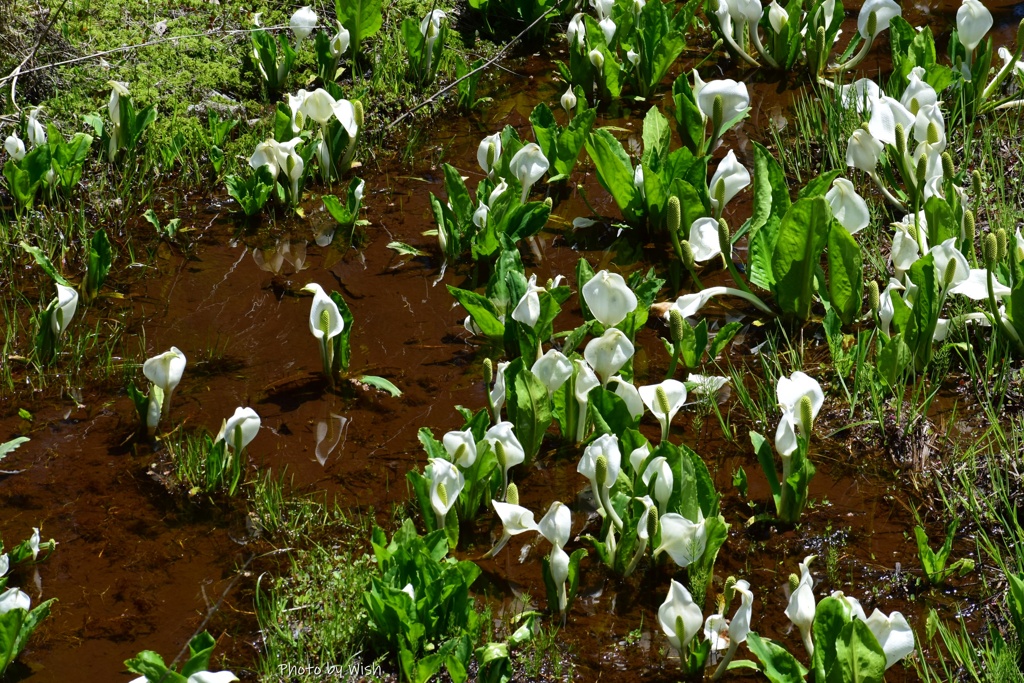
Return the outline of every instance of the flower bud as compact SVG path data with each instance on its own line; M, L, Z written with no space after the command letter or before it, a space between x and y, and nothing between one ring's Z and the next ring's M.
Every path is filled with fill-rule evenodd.
M353 110L353 117L358 128L362 129L364 122L364 108L361 100L355 100L352 102Z
M976 199L980 199L982 191L982 181L980 171L976 168L972 173L972 193Z
M788 582L790 593L795 592L799 586L800 580L799 576L797 574L791 573L788 578Z
M656 397L660 410L667 416L671 411L670 404L663 386L658 385L656 389Z
M735 576L730 575L726 580L724 586L724 599L723 601L726 608L732 602L735 592L735 587L737 580Z
M444 506L444 507L448 507L448 497L446 488L445 484L442 482L438 484L437 489L438 497Z
M607 458L603 455L599 455L596 460L595 473L595 479L600 489L605 487L608 474L608 465Z
M816 71L820 71L824 65L823 62L827 57L825 50L826 30L824 26L820 26L816 31L814 52L818 59L818 63L816 66Z
M916 172L916 184L918 188L923 188L927 177L927 156L922 155L917 165Z
M1006 231L1004 228L1000 228L995 232L997 248L997 253L996 257L997 261L1001 263L1005 261L1007 256L1008 240L1008 236Z
M497 158L497 149L496 145L493 141L488 143L486 154L487 168L490 169L494 169L494 164Z
M651 506L648 510L647 529L648 533L648 537L652 543L660 532L660 526L659 513L656 506Z
M907 154L907 142L906 133L904 127L901 123L897 123L895 127L896 150L901 159Z
M505 471L507 468L507 458L504 445L500 440L496 440L494 444L496 458L500 470Z
M810 434L813 423L813 405L810 397L805 395L800 398L799 403L799 407L801 422L806 435Z
M678 234L681 226L681 206L678 197L673 195L669 198L667 208L667 228L671 234Z
M953 161L949 152L943 152L941 157L944 180L948 181L953 179L955 172Z
M997 262L998 247L996 235L989 233L984 236L982 248L983 258L987 267L990 269L994 268Z
M720 95L716 95L713 102L712 115L713 132L720 134L723 123L724 111L724 98Z
M869 16L867 22L867 33L872 39L876 36L877 20L877 11L872 11Z
M669 318L671 339L674 344L678 344L682 340L684 331L683 325L686 324L682 314L675 308L670 309Z
M325 339L330 337L331 320L330 311L326 308L320 311L319 322L319 329L323 331L324 337Z
M956 270L957 264L954 259L950 259L947 264L943 278L943 288L949 288L952 284L956 275Z
M928 123L927 134L927 141L931 144L936 144L940 142L942 136L942 132L934 121Z
M695 258L693 253L692 246L688 240L684 240L680 243L684 266L688 269L693 269L695 264Z
M731 242L731 234L728 225L724 219L719 219L718 224L718 234L720 245L723 255L731 252L730 246Z
M965 210L964 215L964 229L965 251L969 251L972 255L974 253L976 236L976 220L973 211Z
M483 362L485 387L489 389L494 377L493 363L490 358L485 358Z
M880 301L879 286L877 281L871 280L867 284L869 307L873 314L877 315L880 308Z
M514 483L510 483L507 488L506 493L506 502L512 505L519 505L519 499L518 488Z

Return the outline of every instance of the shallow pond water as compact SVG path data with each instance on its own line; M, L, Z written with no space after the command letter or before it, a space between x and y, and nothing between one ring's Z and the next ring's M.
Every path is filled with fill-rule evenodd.
M114 280L122 299L103 300L89 315L127 315L146 357L177 345L191 361L171 407L173 423L214 432L239 404L257 409L264 427L249 449L254 469L291 473L296 491L321 491L344 506L386 512L410 499L404 474L425 461L416 430L428 425L437 436L462 424L454 405L478 408L485 402L480 361L490 352L469 335L444 285L465 285L466 269L453 263L438 282L440 264L434 257L400 258L385 245L397 239L436 255L427 191L443 196L439 159L454 165L475 184L480 177L474 156L480 137L510 124L525 133L534 104L555 101L561 88L550 80L549 54L514 63L493 94L501 100L476 117L445 119L417 151L412 167L367 155L359 175L367 181L365 246L358 249L316 246L311 237L329 221L318 202L306 201L307 218L284 220L241 235L221 194L192 196L181 215L199 239L187 255L163 247L146 275ZM85 389L79 398L35 407L32 425L13 415L0 419L0 435L24 433L33 439L3 462L21 473L0 478L0 533L10 544L39 526L59 544L50 560L18 576L33 596L57 597L53 613L26 650L10 680L128 681L121 662L145 648L173 657L204 621L237 672L255 657L257 637L251 595L253 559L272 549L253 538L244 510L172 497L165 490L167 447L136 444L134 408L124 393ZM748 579L756 591L754 629L799 650L799 639L783 616L786 577L806 554L818 554L816 594L842 589L872 608L904 612L919 632L929 606L953 616L953 604L979 594L969 578L951 595L917 591L912 574L919 571L912 534L915 496L868 430L852 429L815 443L814 505L794 530L744 522L765 509L769 494L746 438L747 427L770 433L770 426L750 424L734 396L725 396L720 407L740 436L735 443L724 439L713 415L700 422L687 410L677 418L672 437L702 454L723 497L723 512L732 527L715 569L717 581L731 574ZM664 566L625 580L606 576L593 554L584 561L580 595L559 638L570 644L578 681L676 680L655 616L673 572ZM331 394L319 376L320 358L308 330L309 297L298 292L308 281L342 292L354 315L352 373L386 376L405 392L399 400L365 387ZM522 249L528 268L542 279L572 272L581 255L598 268L612 263L630 269L642 266L608 248L616 231L605 225L574 233L571 219L591 214L577 192L560 193L549 228ZM576 466L577 450L550 439L533 470L517 474L523 505L541 512L556 498L574 508L573 536L599 528ZM539 543L519 536L497 558L479 561L484 572L476 588L501 612L514 595L532 594L534 606L544 609ZM784 83L755 81L752 117L726 140L748 162L750 138L765 142L766 123L787 114L792 95ZM305 270L275 275L261 268L259 252L284 239L308 242ZM657 337L668 332L653 322L638 337L637 380L657 379L669 361ZM973 428L975 418L951 386L928 417L947 434ZM478 560L499 535L488 514L464 530L458 556ZM343 440L322 465L316 460L317 425L339 415L347 420ZM649 103L626 103L597 122L639 132ZM619 212L583 161L576 175L597 211L613 217ZM948 23L957 5L916 3L904 9L910 22ZM764 340L763 331L750 326L730 348L732 362L757 367L750 350ZM1008 3L997 12L997 43L1010 41L1022 4ZM828 364L828 352L822 338L804 341L808 362ZM750 475L749 500L741 499L731 482L738 466ZM580 314L572 299L557 322L558 329L574 328ZM824 417L822 433L839 429L849 419L837 409ZM886 67L882 51L862 68L867 74ZM897 666L887 680L913 680L912 674ZM648 262L660 260L656 248L639 245ZM730 214L745 217L750 205L735 201ZM956 550L967 555L970 539L962 539ZM647 421L642 429L653 437L657 425Z

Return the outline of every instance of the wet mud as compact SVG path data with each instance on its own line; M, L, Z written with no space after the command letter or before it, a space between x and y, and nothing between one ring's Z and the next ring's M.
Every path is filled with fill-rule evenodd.
M330 223L318 199L304 202L306 217L239 225L222 195L191 197L182 217L200 237L188 254L162 247L147 274L112 277L122 299L103 299L87 315L108 315L127 306L142 358L177 345L190 360L173 400L172 424L215 433L236 406L251 406L260 414L263 427L249 448L251 479L257 471L289 472L296 493L321 491L345 507L386 511L409 500L405 472L426 463L416 431L426 425L438 436L462 424L454 405L477 409L486 403L480 361L493 352L468 333L445 285L467 286L468 264L449 264L442 279L437 253L427 192L443 196L441 161L455 165L473 187L481 177L474 152L481 137L509 124L530 137L528 115L537 101L555 102L562 88L551 80L550 60L563 45L555 40L552 53L513 62L492 93L498 101L478 115L435 122L411 167L390 159L364 158L365 216L361 248L316 245L313 237ZM5 400L33 406L34 419L30 424L5 409L0 436L28 435L32 440L3 461L19 474L0 476L0 534L9 547L38 527L59 545L47 562L15 573L11 584L58 602L8 680L104 682L129 679L121 662L146 648L171 658L204 623L237 673L254 660L259 639L251 599L253 558L269 549L252 535L244 509L223 501L213 504L166 492L167 447L135 440L135 410L122 389L84 387L79 401L34 402L31 394ZM981 593L976 579L954 580L950 595L917 588L920 571L912 535L916 502L907 474L894 469L875 431L856 428L814 443L811 456L819 467L810 492L813 505L794 529L746 522L766 509L769 493L746 436L749 428L769 435L774 426L751 424L734 395L719 406L738 434L736 443L725 440L713 415L698 423L689 409L679 414L671 437L701 453L714 477L731 532L716 565L716 586L730 574L750 581L755 593L753 629L800 652L800 640L783 615L787 577L807 554L816 554L817 596L839 589L861 600L866 610L903 611L920 635L930 607L949 618ZM656 567L625 580L609 575L592 554L583 564L580 594L558 639L568 644L578 681L677 680L656 615L674 573L671 566ZM642 268L659 261L661 246L634 244L642 262L613 247L618 211L583 156L571 183L582 183L593 207L612 221L574 232L571 221L592 213L572 187L559 194L548 229L522 248L528 271L545 278L572 274L580 256L600 267ZM342 292L355 317L351 373L386 376L405 393L400 399L361 385L331 393L321 378L318 349L308 330L309 297L299 292L308 281ZM541 515L556 498L573 507L573 538L600 528L583 492L587 483L575 472L578 451L550 437L532 471L515 473L523 504ZM545 544L520 535L495 559L479 560L484 573L476 587L502 620L519 595L533 595L532 606L545 609L540 560ZM793 91L787 83L760 81L754 76L752 116L725 140L746 163L769 122L788 113ZM657 336L668 334L662 322L651 322L638 339L637 384L660 380L669 361ZM928 417L948 433L968 439L976 421L953 382ZM490 514L464 529L458 556L478 560L501 534ZM626 136L637 145L648 102L624 102L597 122L634 131ZM316 454L318 426L335 416L348 420L341 440L322 466ZM948 25L956 5L917 3L904 8L910 22ZM752 325L729 349L729 363L759 367L751 352L764 333ZM265 269L282 242L307 245L301 272L286 261L280 274ZM997 43L1011 41L1022 5L1009 3L997 9ZM824 417L819 435L838 430L849 418L837 408ZM749 474L750 494L744 500L732 486L732 473L741 466ZM401 258L385 245L401 240L431 255ZM555 324L569 330L581 320L573 298ZM809 339L807 357L829 362L823 339ZM866 74L885 68L885 48L862 68ZM914 680L912 669L891 669L888 681ZM737 200L729 208L733 216L745 217L750 207ZM962 538L956 552L970 556L973 544ZM657 425L648 418L643 431L656 439ZM955 404L957 424L943 422Z

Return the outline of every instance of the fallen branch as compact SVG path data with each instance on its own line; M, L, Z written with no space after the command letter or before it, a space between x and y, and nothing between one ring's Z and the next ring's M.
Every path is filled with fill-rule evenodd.
M502 47L496 55L480 66L445 86L429 97L405 112L387 126L384 130L389 130L416 111L429 104L445 93L449 91L463 81L488 68L501 58L511 47L540 22L547 17L548 13L544 13Z

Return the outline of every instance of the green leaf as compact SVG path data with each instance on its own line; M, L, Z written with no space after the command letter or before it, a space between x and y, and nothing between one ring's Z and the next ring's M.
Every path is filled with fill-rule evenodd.
M504 336L504 325L499 319L499 313L492 302L487 298L475 292L461 289L448 285L449 292L467 311L483 334L494 341L501 341Z
M587 150L596 167L599 182L613 197L620 209L625 220L632 222L637 222L642 211L640 197L633 183L634 170L629 158L621 144L606 129L599 129L591 132L586 143Z
M182 668L181 675L187 677L199 672L208 671L210 666L210 658L216 643L215 639L208 632L204 631L196 635L189 643L190 658Z
M392 382L382 377L371 375L363 375L359 377L359 381L373 387L387 392L394 397L400 397L402 393Z
M334 354L332 372L336 374L344 374L347 370L350 363L351 351L350 338L354 322L354 318L349 307L340 293L332 291L329 297L337 306L344 325L341 333L333 339L334 349Z
M839 680L851 683L883 683L887 657L867 624L859 619L855 619L844 627L836 643L836 656L841 676Z
M828 281L829 295L833 308L845 325L849 325L860 315L863 295L863 270L860 246L843 226L834 221L829 231L828 242L828 254L829 272Z
M713 361L720 354L742 328L742 323L738 322L731 322L721 327L712 340L708 352L710 357Z
M696 155L703 154L703 149L706 125L697 103L689 82L689 73L684 71L674 81L672 95L674 106L674 117L678 133L682 141L683 146Z
M800 200L791 206L782 220L771 262L771 268L775 281L772 290L782 311L802 321L809 319L814 288L814 275L827 240L829 227L832 220L830 205L823 197Z
M783 169L779 163L763 145L754 141L754 174L753 183L754 203L750 219L733 237L734 242L746 232L752 240L760 229L767 223L772 214L782 218L791 206L788 186Z
M830 596L823 599L816 605L814 620L812 626L813 641L815 645L815 650L812 659L812 667L815 672L816 680L825 681L830 681L835 674L836 661L836 646L841 633L850 620L845 603L838 599Z
M885 343L878 353L876 361L879 377L884 385L891 388L896 386L898 381L910 366L912 359L912 352L910 348L904 341L902 333L894 336ZM894 301L899 297L893 297Z
M524 466L529 467L539 450L546 432L553 418L550 398L546 387L525 365L522 358L518 358L506 368L506 408L509 418L515 428L515 432L526 452Z
M560 131L558 138L556 156L552 162L557 176L568 176L572 171L584 146L586 140L596 120L597 113L595 108L589 108L576 114L568 125Z
M91 241L87 263L87 271L82 287L85 300L90 301L95 298L106 279L112 263L112 251L110 242L104 229L100 228L95 232Z
M17 437L1 444L0 445L0 461L23 444L31 440L27 437Z
M427 253L403 242L397 241L392 241L385 247L387 248L396 251L399 255L416 257L427 256Z
M750 431L750 438L759 462L769 484L777 509L781 499L781 486L777 472L774 458L774 454L771 444L762 436L758 432Z
M382 5L380 0L335 0L336 15L346 29L350 32L351 40L357 43L376 34L381 28L383 24Z
M762 639L756 632L749 632L746 643L751 652L759 659L761 672L773 683L803 683L807 671L792 654L776 643L768 639Z
M928 254L914 262L908 273L908 277L918 288L911 313L912 327L915 333L905 335L914 357L914 363L918 372L923 372L930 362L933 350L933 338L940 312L939 289L932 255Z
M644 119L642 135L643 147L642 162L646 169L668 155L671 136L668 120L657 107L650 107Z
M56 269L50 260L42 250L22 240L19 244L23 250L31 255L37 263L55 282L64 286L71 286L71 283L62 276Z

